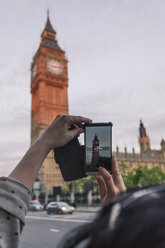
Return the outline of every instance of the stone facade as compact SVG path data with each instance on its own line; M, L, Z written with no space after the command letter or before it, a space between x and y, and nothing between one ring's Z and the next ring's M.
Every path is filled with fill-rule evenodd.
M155 166L159 166L165 173L165 141L163 138L160 144L161 149L159 150L157 150L151 149L150 145L150 141L149 136L147 136L146 130L142 122L143 121L140 121L139 134L139 139L140 153L135 153L135 149L133 147L132 152L133 153L128 153L127 150L126 146L125 148L125 152L123 153L119 152L119 148L117 146L116 153L119 165L120 164L125 164L129 166L131 168L136 168L140 166L145 166L145 165L149 168L151 168Z
M31 143L33 143L41 134L54 119L57 115L62 114L68 114L68 97L67 93L68 83L68 71L67 66L68 62L66 58L65 53L59 46L56 39L56 33L51 24L48 15L46 25L41 35L41 41L38 49L36 53L33 58L31 65L31 94L32 98L31 111ZM38 178L40 182L41 192L44 192L46 195L51 194L54 186L63 186L64 184L60 171L57 165L55 164L53 150L48 155L43 164L42 168L40 169Z

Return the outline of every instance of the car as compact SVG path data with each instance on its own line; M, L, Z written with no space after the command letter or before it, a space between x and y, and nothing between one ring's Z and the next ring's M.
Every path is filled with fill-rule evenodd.
M51 202L47 205L46 210L47 208L47 214L72 214L75 208L72 206L71 206L65 202Z
M40 203L40 202L36 200L32 200L32 202L31 200L28 208L28 211L40 211L44 210L44 206L41 204Z

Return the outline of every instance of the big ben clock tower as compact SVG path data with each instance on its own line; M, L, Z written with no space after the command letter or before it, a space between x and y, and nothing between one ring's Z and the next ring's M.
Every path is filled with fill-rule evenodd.
M52 26L48 14L46 24L44 29L41 35L41 41L38 49L36 53L33 58L31 65L31 93L32 97L31 114L31 143L33 143L41 134L54 119L58 114L68 114L68 100L67 93L68 81L67 60L65 56L65 52L59 47L56 37L56 33ZM40 170L38 178L40 182L41 187L41 191L47 194L52 194L52 186L61 186L65 184L61 176L60 171L55 163L53 151L51 151L48 155L44 162L42 167Z

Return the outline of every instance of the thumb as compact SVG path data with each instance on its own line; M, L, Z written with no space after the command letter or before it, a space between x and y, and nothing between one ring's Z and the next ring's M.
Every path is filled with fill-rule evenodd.
M78 136L79 134L84 132L84 130L80 127L76 128L75 128L69 131L71 136L73 137L71 138L74 138Z

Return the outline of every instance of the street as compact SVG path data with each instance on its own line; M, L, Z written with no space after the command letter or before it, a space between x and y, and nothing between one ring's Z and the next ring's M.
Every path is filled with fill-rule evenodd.
M94 217L95 217L96 213L96 211L86 212L75 212L71 215L47 215L45 211L41 212L28 212L26 219L26 224L24 228L23 232L21 236L20 248L46 248L59 247L57 246L60 241L62 237L65 237L65 234L70 230L84 224L91 222Z

